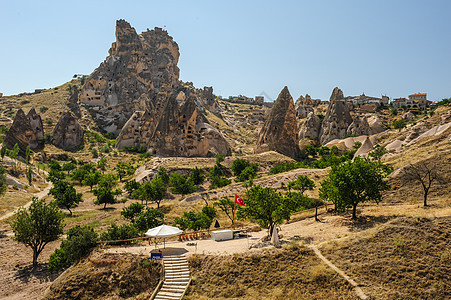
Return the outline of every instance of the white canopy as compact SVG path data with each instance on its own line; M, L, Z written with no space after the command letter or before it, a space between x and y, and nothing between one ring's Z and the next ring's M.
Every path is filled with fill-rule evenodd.
M148 230L145 234L146 235L152 237L163 237L161 238L169 237L181 234L183 231L176 227L174 227L166 225L162 225Z

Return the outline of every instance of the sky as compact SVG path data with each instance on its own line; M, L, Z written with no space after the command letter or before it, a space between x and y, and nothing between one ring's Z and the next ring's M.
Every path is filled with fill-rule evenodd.
M264 93L274 100L285 85L295 99L307 93L313 98L328 100L334 87L340 87L346 96L364 94L379 97L384 94L392 98L405 97L412 93L423 92L428 93L428 99L435 101L451 97L451 1L417 1L413 0L367 1L362 0L350 1L232 1L150 1L81 0L75 1L40 1L0 0L0 93L10 95L58 86L70 80L74 74L90 74L107 56L111 43L115 41L115 20L124 18L139 32L163 26L180 46L180 80L193 82L196 87L213 86L215 94L225 97L241 94L251 97Z

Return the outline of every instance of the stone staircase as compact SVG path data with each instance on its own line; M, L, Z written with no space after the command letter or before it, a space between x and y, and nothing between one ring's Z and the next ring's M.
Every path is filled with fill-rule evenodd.
M164 282L161 288L158 292L154 299L159 300L168 300L181 299L185 292L190 280L189 268L187 260L185 255L173 255L169 256L165 256L163 261L165 276Z

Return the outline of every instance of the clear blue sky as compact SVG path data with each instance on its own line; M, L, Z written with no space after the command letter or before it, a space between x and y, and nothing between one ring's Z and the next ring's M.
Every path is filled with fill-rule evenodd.
M314 98L328 99L333 88L338 85L346 95L364 94L375 96L386 94L391 97L400 97L417 92L427 92L430 101L451 97L451 1L232 1L99 1L14 1L0 0L0 91L7 95L42 88L54 87L70 80L75 73L89 74L104 60L115 37L115 21L121 18L127 20L139 33L149 28L166 26L169 33L179 45L181 55L179 62L181 80L194 82L196 87L213 86L215 94L225 96L241 94L254 97L264 91L274 99L286 84L294 99L307 92Z

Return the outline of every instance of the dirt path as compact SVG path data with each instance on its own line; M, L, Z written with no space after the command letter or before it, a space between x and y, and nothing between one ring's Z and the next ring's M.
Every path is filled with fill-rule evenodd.
M368 298L360 288L358 284L341 270L337 267L331 262L322 255L320 251L317 247L316 245L312 244L307 246L312 249L319 258L346 280L355 288L355 291L357 295L360 299L368 299Z
M33 194L33 197L37 197L39 199L45 197L53 186L54 185L50 182L46 182L48 183L48 185L45 189L40 192ZM0 221L8 218L14 215L17 211L18 210L14 210L16 211L10 212L0 217ZM32 201L31 201L22 206L23 208L27 208L31 205Z

